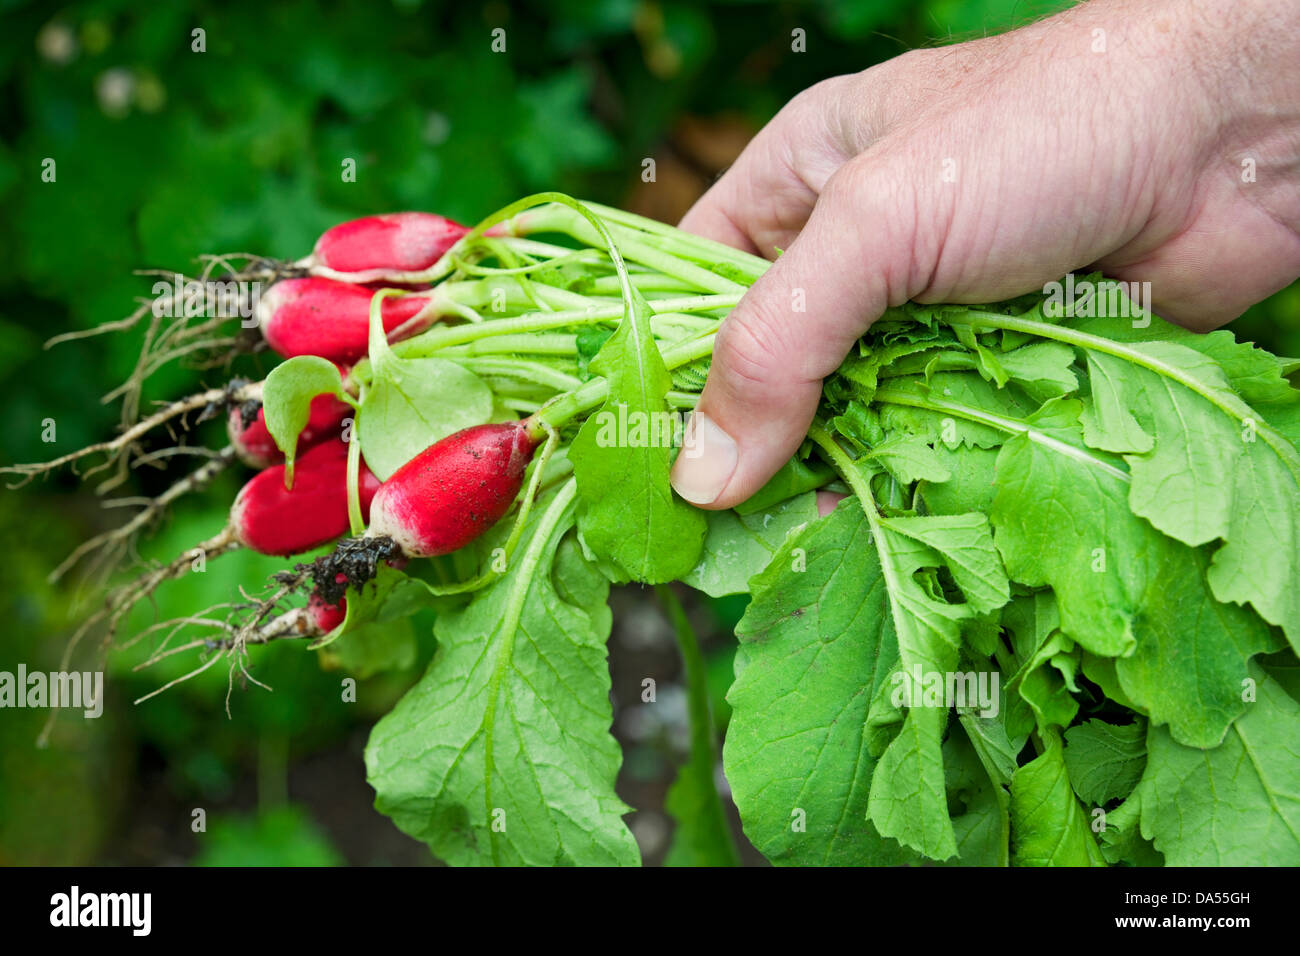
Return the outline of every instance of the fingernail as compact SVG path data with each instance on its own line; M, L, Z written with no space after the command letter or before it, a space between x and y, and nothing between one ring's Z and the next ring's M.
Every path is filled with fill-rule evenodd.
M723 430L706 414L696 411L691 416L685 431L684 443L671 473L671 484L681 497L694 504L710 504L717 498L730 480L738 461L738 447L734 439Z

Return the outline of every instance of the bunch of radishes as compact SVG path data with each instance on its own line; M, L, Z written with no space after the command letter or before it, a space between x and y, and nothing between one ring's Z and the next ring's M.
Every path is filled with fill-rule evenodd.
M335 362L344 381L351 366L366 356L373 291L387 283L414 279L434 265L469 229L438 215L412 212L368 217L341 224L325 233L302 264L316 275L277 282L259 304L260 327L270 347L284 358L309 355ZM544 433L536 422L527 420L472 427L437 441L382 483L360 461L359 503L371 537L392 539L403 558L448 555L478 537L507 512L521 491L524 473ZM241 461L261 471L240 490L231 509L231 529L238 543L266 555L289 556L311 551L348 533L347 446L343 436L353 406L324 393L312 399L310 419L297 438L297 460L291 479L261 407L231 407L227 431ZM440 316L436 294L416 292L380 302L384 330L391 343L426 329ZM329 604L313 591L308 607L319 630L327 633L343 620L345 604Z
M261 341L285 360L263 383L235 382L171 403L148 417L136 418L140 382L163 362L188 352L226 320L204 316L197 324L162 327L155 309L142 358L124 406L124 430L118 437L48 462L0 469L29 477L97 452L119 465L119 484L129 467L158 457L142 445L151 430L225 410L230 446L156 499L122 531L133 536L180 496L201 486L235 459L258 470L236 496L226 530L109 596L103 616L111 633L133 605L167 580L184 574L196 552L214 555L240 546L280 558L300 555L342 539L347 561L318 558L307 577L315 589L293 624L299 634L329 634L345 619L344 592L369 580L357 567L391 563L443 556L467 547L514 509L515 530L504 540L509 551L534 499L550 487L542 477L549 460L557 481L572 481L561 431L571 440L585 417L609 396L609 383L587 366L634 309L673 378L669 407L689 412L698 396L718 325L767 265L762 260L624 212L547 193L513 203L471 230L439 215L416 212L372 216L337 225L320 237L310 255L294 263L250 257L242 270L230 265L231 257L208 257L204 277L218 265L234 280L272 280L255 304ZM455 367L461 383L442 396L462 411L424 431L422 411L394 433L371 408L384 388L419 392L419 376ZM452 594L475 590L493 578L487 571L446 585ZM289 397L274 383L293 378L306 364L311 383ZM254 610L253 626L265 620L269 604ZM247 643L246 629L230 645ZM114 322L100 332L130 327Z

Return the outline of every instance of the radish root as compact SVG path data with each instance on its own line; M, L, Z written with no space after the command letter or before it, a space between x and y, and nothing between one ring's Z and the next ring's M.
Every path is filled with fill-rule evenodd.
M219 409L240 405L249 401L261 401L262 382L250 383L236 379L224 387L210 389L165 405L155 413L131 426L117 437L109 441L97 443L48 461L0 467L0 474L12 474L22 476L10 488L22 487L33 478L91 455L104 453L106 460L85 473L82 477L88 477L117 463L122 473L103 482L97 490L102 493L120 484L129 465L129 455L149 432L165 424L172 431L172 423L179 418L185 427L184 417L196 411L200 412L198 422L216 415ZM162 456L146 455L145 460Z

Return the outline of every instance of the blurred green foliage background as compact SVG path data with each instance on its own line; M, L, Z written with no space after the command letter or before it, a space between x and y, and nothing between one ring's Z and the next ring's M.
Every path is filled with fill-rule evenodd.
M554 188L674 220L788 97L823 77L865 68L911 47L997 31L1065 5L1057 0L820 0L778 3L597 0L464 4L433 2L85 2L63 6L5 0L0 61L0 458L6 463L44 459L109 435L119 413L99 398L126 377L138 354L139 334L117 334L41 350L48 335L122 318L153 282L132 272L145 267L189 272L199 253L247 251L291 259L304 255L323 228L356 215L410 208L434 210L469 223L525 193ZM391 706L433 651L426 636L415 669L361 680L357 704L340 704L340 672L293 644L253 651L253 674L275 692L235 684L226 716L228 676L222 666L137 707L130 702L189 669L195 659L133 673L130 654L110 660L109 705L101 720L63 719L45 750L33 747L44 713L0 710L0 863L374 864L428 862L428 854L372 810L360 754L371 722ZM69 472L0 495L0 670L51 668L93 594L69 580L50 586L45 576L78 542L120 520ZM640 679L650 675L669 688L680 677L673 641L647 590L616 594L616 632L611 642L619 735L628 753L620 790L638 812L631 820L649 862L662 859L670 829L661 801L684 751L684 707L660 708L655 722L638 713ZM181 614L228 599L240 582L254 587L281 563L237 552L165 588L156 613ZM217 531L242 476L229 473L140 544L142 557L167 558ZM1300 354L1300 286L1292 286L1239 320L1237 334L1285 354ZM719 720L724 720L736 602L694 606L704 632ZM172 368L153 378L146 400L178 396L224 380L226 371ZM180 472L140 474L122 493L156 493ZM655 184L639 181L646 156L659 165ZM491 52L491 30L506 29L506 53ZM795 29L806 30L806 54L790 50ZM40 440L45 420L56 423L57 443ZM344 182L341 166L355 159L356 182ZM55 162L55 182L41 180L46 159ZM198 808L208 816L203 833L191 826ZM255 360L231 370L261 376Z

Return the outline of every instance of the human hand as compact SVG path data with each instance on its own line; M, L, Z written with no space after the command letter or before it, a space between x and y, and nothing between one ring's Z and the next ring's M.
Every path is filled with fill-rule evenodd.
M859 74L830 79L798 95L756 136L734 165L682 220L683 228L771 258L784 251L723 324L692 429L693 454L679 456L671 480L683 498L707 508L728 508L748 498L797 450L815 411L823 381L885 307L906 301L988 303L1034 290L1074 269L1094 267L1117 279L1150 282L1154 312L1197 330L1215 328L1300 276L1300 5L1254 0L1227 8L1201 0L1096 0L1012 33L949 47L914 51Z

